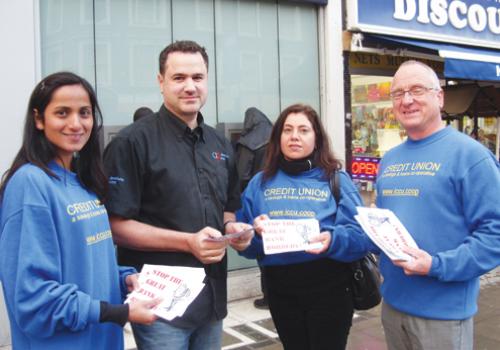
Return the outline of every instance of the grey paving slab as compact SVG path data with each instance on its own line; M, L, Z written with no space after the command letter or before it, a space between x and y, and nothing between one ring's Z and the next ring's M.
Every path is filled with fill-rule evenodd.
M229 314L224 323L223 350L283 350L268 310L258 310L253 307L253 298L229 303ZM474 323L475 330L474 345L474 350L500 350L500 267L481 278L481 290L478 303L479 310ZM371 310L357 313L353 321L353 326L350 333L347 350L386 350L386 346L383 331L380 320L380 306ZM136 350L135 344L130 330L127 325L125 329L126 350ZM0 350L11 350L11 346L2 346Z

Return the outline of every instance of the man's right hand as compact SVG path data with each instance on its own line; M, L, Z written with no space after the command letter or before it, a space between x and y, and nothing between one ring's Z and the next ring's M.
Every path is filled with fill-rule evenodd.
M198 260L205 264L211 264L219 262L222 260L226 252L227 243L225 240L221 241L215 241L207 239L209 238L216 238L222 236L220 232L210 227L206 227L201 230L195 234L191 235L188 242L191 252Z
M149 325L156 321L158 317L153 313L152 308L158 304L163 300L160 298L149 300L136 300L129 303L129 314L128 319L130 322Z

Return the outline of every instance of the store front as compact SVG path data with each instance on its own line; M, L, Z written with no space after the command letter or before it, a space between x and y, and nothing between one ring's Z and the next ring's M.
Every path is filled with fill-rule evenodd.
M407 137L394 118L389 92L393 74L402 62L411 59L423 61L434 69L440 78L445 95L445 105L443 109L443 123L451 125L475 138L499 157L500 110L500 3L489 1L463 1L371 0L344 1L347 12L347 20L344 34L344 68L346 72L345 86L346 112L346 162L353 178L359 185L366 205L374 201L374 182L379 160L386 151L402 142Z
M274 121L282 109L295 102L308 103L324 115L329 104L338 107L340 96L326 102L324 47L325 37L325 10L328 0L96 0L70 0L60 1L28 0L0 3L0 22L4 30L0 31L4 54L0 68L1 76L10 83L1 86L2 96L9 96L0 102L1 109L7 112L0 116L0 134L5 145L0 152L0 168L2 173L9 167L21 141L23 119L31 90L40 79L56 71L69 70L85 77L95 87L103 113L105 133L103 142L120 128L132 122L133 111L142 105L157 110L162 102L156 82L158 53L173 40L192 39L206 47L209 55L209 97L202 111L207 124L214 126L220 123L238 123L243 121L245 109L256 106ZM240 258L234 251L230 251L229 270L237 270L256 265L255 261ZM7 344L9 336L7 320L0 294L0 345ZM340 23L340 5L328 14ZM238 293L254 288L248 283L239 287Z

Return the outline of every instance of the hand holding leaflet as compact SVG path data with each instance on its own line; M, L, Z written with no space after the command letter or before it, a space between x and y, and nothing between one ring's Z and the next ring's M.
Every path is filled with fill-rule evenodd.
M404 252L404 247L409 247L418 248L417 244L404 226L399 220L393 212L387 209L357 207L358 213L355 218L369 237L391 260L397 260L408 261L412 259L410 255Z
M305 219L293 220L266 220L262 221L263 230L262 237L265 255L306 250L320 249L322 246L322 242L310 243L311 238L320 234L319 222L315 219Z
M175 266L147 265L144 265L139 278L139 288L129 294L125 303L136 299L147 300L160 297L163 301L152 309L156 315L167 320L171 320L176 317L181 316L198 295L204 286L205 272L203 268L198 268Z
M222 236L216 237L209 237L204 240L215 242L228 241L232 239L238 238L254 230L253 228L249 228L235 233L229 233Z

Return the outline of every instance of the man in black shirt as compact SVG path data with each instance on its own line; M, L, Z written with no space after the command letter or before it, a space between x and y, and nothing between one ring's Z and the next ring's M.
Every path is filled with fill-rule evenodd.
M110 217L114 240L118 246L119 264L133 266L140 270L144 264L204 267L206 274L205 287L182 316L169 321L161 320L150 326L132 325L138 349L190 349L221 349L222 319L227 315L227 267L226 248L228 243L237 250L245 249L249 245L253 232L229 241L214 241L209 238L219 237L224 233L234 233L250 227L245 224L236 222L234 213L240 206L239 185L235 163L230 142L204 123L200 110L206 101L207 89L208 57L204 49L192 41L178 41L166 47L160 54L158 81L164 102L159 111L136 122L123 129L112 141L106 149L104 157L109 179L109 197L106 204Z

